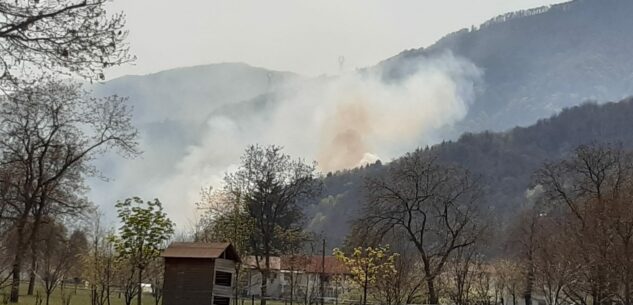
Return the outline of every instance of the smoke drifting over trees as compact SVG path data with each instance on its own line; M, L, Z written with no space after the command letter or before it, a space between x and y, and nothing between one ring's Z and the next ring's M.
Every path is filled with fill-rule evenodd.
M620 99L632 91L630 73L632 62L627 50L631 48L631 27L632 2L624 0L606 1L574 1L567 4L501 16L483 26L466 29L448 35L430 47L405 51L372 67L336 77L323 76L309 80L291 73L270 71L241 64L222 64L178 69L145 76L130 76L108 82L98 93L129 95L135 106L135 118L141 134L141 147L145 153L141 162L130 163L116 159L102 160L102 164L116 180L113 184L92 183L92 195L107 203L117 199L118 195L161 194L170 213L178 213L177 222L181 224L194 217L192 210L180 207L195 200L200 187L220 182L224 171L233 168L242 149L253 143L282 145L289 154L319 161L321 169L331 170L377 160L387 161L417 147L459 137L465 131L475 131L491 128L496 131L520 124L526 126L541 118L589 99L602 101ZM137 182L148 180L139 173L148 173L153 180L137 187ZM354 61L347 55L345 63Z
M141 162L129 162L129 166L121 166L110 176L117 176L120 181L135 181L129 187L112 192L98 193L105 199L123 193L157 195L167 203L166 210L181 224L194 217L190 203L195 201L201 186L219 185L225 172L235 167L244 148L254 143L280 145L290 154L318 161L318 170L327 171L358 166L364 162L373 162L378 159L389 160L424 143L433 143L436 129L455 122L464 117L473 98L481 73L474 65L446 53L428 59L415 67L416 73L399 81L384 81L380 71L363 70L334 77L324 77L298 82L296 78L280 73L265 74L251 67L261 78L244 85L253 97L241 103L235 102L217 106L200 104L200 113L211 112L205 117L200 114L191 116L194 120L179 120L178 116L141 126L142 147L162 147L159 155L149 151ZM171 137L169 131L154 138L152 128L184 130L177 137L181 145L161 145ZM146 176L147 171L157 173L150 184L138 183L147 180L133 177ZM187 135L193 136L196 140L187 140ZM265 84L254 86L259 81ZM231 69L224 64L223 69Z

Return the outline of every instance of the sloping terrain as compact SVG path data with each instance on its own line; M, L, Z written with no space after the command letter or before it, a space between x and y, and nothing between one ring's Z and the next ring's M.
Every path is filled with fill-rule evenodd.
M396 79L410 72L411 67L435 53L451 52L457 56L466 58L483 70L483 85L463 122L447 129L449 137L456 137L463 132L489 130L500 131L517 126L526 126L570 106L589 100L596 101L618 100L633 94L633 58L629 50L633 49L633 18L633 1L623 0L577 0L572 2L499 16L485 23L476 29L465 29L448 35L430 47L406 51L379 64L386 79Z
M437 154L442 161L463 166L481 179L486 191L485 204L491 208L497 226L503 226L512 221L514 213L527 201L533 173L546 162L559 160L571 154L579 145L597 143L621 145L625 148L633 149L633 104L633 97L616 103L608 103L600 105L591 103L566 109L551 118L541 120L529 127L518 127L508 131L499 133L488 132L463 134L458 140L445 142L426 149L427 153ZM340 245L349 229L349 224L360 214L363 200L363 179L377 171L385 170L388 165L379 164L343 171L328 175L324 180L325 187L322 201L318 204L308 207L310 230L324 233L332 245Z

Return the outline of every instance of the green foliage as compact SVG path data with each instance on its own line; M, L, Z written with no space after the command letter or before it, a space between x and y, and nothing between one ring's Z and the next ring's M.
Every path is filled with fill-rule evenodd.
M310 201L320 194L321 188L320 182L316 178L314 164L310 165L299 159L294 159L282 152L282 148L278 146L263 147L254 145L247 148L242 158L242 164L237 171L225 177L226 186L225 191L239 202L240 208L246 215L241 217L247 218L253 227L248 237L248 247L251 254L261 257L268 257L285 253L297 248L305 238L303 230L304 219L303 208L300 203Z
M195 204L201 209L207 210L202 216L198 224L195 240L203 242L224 241L232 243L236 250L240 255L244 255L248 252L248 244L251 232L254 228L254 221L246 211L240 196L235 194L224 191L214 191L210 188L201 192L201 200Z
M351 278L356 285L364 291L364 303L367 304L367 293L377 293L379 283L389 282L397 272L395 265L398 254L390 251L388 246L384 247L368 247L364 249L357 246L349 256L337 248L333 250L333 255L347 267L352 276Z
M119 218L123 224L119 229L119 235L116 239L115 246L119 258L128 259L135 266L140 269L146 268L149 263L160 255L161 248L174 232L174 224L167 216L163 209L161 202L157 199L145 202L138 197L134 197L117 202L116 206Z

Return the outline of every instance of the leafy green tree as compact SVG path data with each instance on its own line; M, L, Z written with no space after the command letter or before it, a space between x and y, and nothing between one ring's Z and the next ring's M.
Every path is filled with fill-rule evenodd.
M225 177L226 192L238 198L245 212L252 221L253 227L248 237L248 248L251 254L255 257L256 267L262 275L261 293L262 297L262 305L266 305L267 288L270 272L270 257L280 255L294 249L302 239L297 237L303 236L303 210L299 203L314 199L320 194L321 185L315 174L315 166L307 164L299 159L294 159L282 152L282 148L278 146L271 146L263 147L254 145L247 148L237 171Z
M369 290L376 286L377 283L388 281L397 272L395 266L398 253L390 253L389 247L368 247L364 249L357 246L349 256L337 248L333 250L334 256L346 266L352 275L352 280L363 290L363 305L367 305L367 297Z
M163 209L161 202L157 199L145 202L140 197L134 197L117 202L116 206L119 218L121 221L122 225L119 229L119 235L116 241L115 246L118 255L121 260L126 260L130 263L131 267L136 269L138 278L138 296L137 301L139 305L141 304L143 272L153 261L159 257L161 248L174 232L174 224L167 216Z

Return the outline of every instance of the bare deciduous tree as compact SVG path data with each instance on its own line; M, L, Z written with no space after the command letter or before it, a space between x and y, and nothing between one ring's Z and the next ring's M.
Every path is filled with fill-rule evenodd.
M114 234L111 229L110 233L102 226L101 219L102 217L99 211L95 210L93 216L94 221L92 222L90 246L87 255L83 257L84 276L90 285L90 293L91 305L110 305L111 288L115 280L115 252L113 240L110 236Z
M474 245L484 228L479 221L479 209L481 193L479 186L467 172L457 167L440 164L436 157L420 149L393 162L384 174L378 177L368 179L366 186L367 200L364 217L357 224L371 228L381 235L395 228L403 231L416 248L421 257L429 304L437 304L439 299L437 280L449 259L457 250Z
M61 284L69 273L73 266L81 256L81 249L83 242L79 235L74 233L70 236L68 236L66 229L63 225L52 221L46 223L46 229L40 233L42 239L38 244L37 249L42 252L42 258L40 266L37 269L37 273L42 281L45 293L45 305L49 304L51 295L56 288Z
M122 13L109 14L106 10L107 0L53 0L41 1L17 0L0 2L0 48L2 54L0 58L0 88L9 81L15 81L16 76L33 78L32 74L40 74L45 71L73 73L89 79L104 79L103 70L107 67L120 64L131 60L125 40L127 33L124 29L125 19Z
M512 305L517 305L520 294L525 286L524 282L525 278L523 274L523 269L518 262L508 259L504 259L497 261L494 265L495 273L500 286L501 286L504 295L508 294L511 298Z
M8 205L10 212L8 217L16 231L15 249L12 271L12 281L11 302L17 302L19 285L23 262L29 243L37 235L39 222L45 215L75 215L82 212L89 205L83 196L85 189L84 176L96 173L96 169L90 165L90 159L108 150L116 150L125 156L136 155L136 130L132 127L129 109L125 106L125 99L114 96L98 99L88 97L86 93L80 90L79 85L54 80L41 85L25 88L2 97L2 107L0 111L0 169L3 173L0 182L8 191L4 203ZM27 237L26 226L30 220L33 224Z
M631 304L631 281L630 246L633 218L631 214L631 190L633 190L633 154L617 147L606 145L587 145L578 147L573 157L557 163L549 163L536 173L536 183L543 187L546 206L545 220L549 221L539 241L543 243L541 261L534 264L541 269L540 273L551 303L558 303L561 294L569 303L586 304L605 304L621 300L623 304Z

